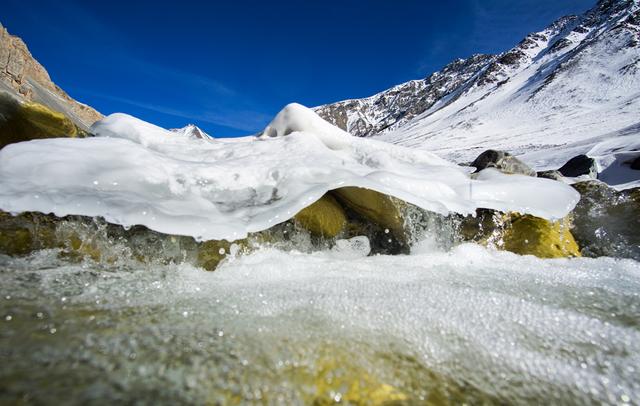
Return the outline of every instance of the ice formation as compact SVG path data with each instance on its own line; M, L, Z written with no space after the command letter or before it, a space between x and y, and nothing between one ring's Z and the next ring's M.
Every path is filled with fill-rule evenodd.
M246 137L229 142L202 140L177 136L169 131L124 114L113 114L93 126L94 138L39 140L11 145L0 151L0 209L11 212L38 211L62 216L69 215L101 216L110 222L127 226L140 224L163 233L194 236L199 239L237 239L287 220L330 190L347 186L364 187L394 196L428 210L445 214L449 212L472 213L478 207L524 212L547 218L562 218L574 207L579 198L577 192L562 183L544 179L486 171L476 179L471 179L466 169L444 160L429 152L391 145L384 142L354 137L324 121L308 108L292 103L284 108L266 128L261 137Z

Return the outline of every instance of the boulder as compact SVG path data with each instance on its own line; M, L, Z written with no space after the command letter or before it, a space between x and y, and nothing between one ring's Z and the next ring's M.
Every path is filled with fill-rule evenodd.
M336 237L344 228L347 222L346 214L343 209L333 196L329 194L325 194L322 198L302 210L294 216L295 222L299 225L313 234L313 235L330 238Z
M546 170L548 171L543 171L537 172L537 177L550 179L560 181L565 177L557 170Z
M640 156L639 156L635 158L635 159L630 162L630 168L636 170L640 170Z
M491 167L495 168L506 174L521 174L534 177L537 176L536 172L521 161L507 152L492 150L487 150L480 154L470 165L476 168L478 172L484 169Z
M393 197L369 189L354 187L345 187L339 189L333 190L332 194L341 202L343 206L353 211L364 218L384 229L389 230L397 239L406 240L404 219L402 212L402 207L405 203Z
M592 158L585 155L579 155L572 158L568 161L560 168L558 170L563 176L570 177L575 177L585 175L587 175L592 178L597 178L597 168L596 161Z
M570 230L570 222L568 218L558 221L552 222L541 218L528 215L522 215L512 214L510 217L510 224L506 227L504 237L504 249L521 255L534 255L540 258L581 257L579 248Z
M571 257L580 256L580 250L570 230L571 224L569 218L554 222L528 215L522 215L514 213L502 213L494 210L484 209L478 209L475 217L469 216L460 219L459 234L461 241L472 241L482 245L513 252L522 255L534 255L541 258Z

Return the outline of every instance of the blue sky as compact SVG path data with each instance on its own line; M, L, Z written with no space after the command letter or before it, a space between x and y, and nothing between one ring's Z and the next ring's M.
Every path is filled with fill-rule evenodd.
M512 47L528 33L542 29L561 15L581 13L595 4L595 0L543 0L359 1L342 0L304 1L184 1L177 2L113 1L50 1L4 0L0 12L0 21L10 32L23 38L33 54L48 70L53 80L73 97L94 107L103 113L125 112L168 128L194 123L215 136L235 136L258 132L282 106L293 101L312 106L349 98L365 97L404 81L425 77L454 59L477 53L497 53Z

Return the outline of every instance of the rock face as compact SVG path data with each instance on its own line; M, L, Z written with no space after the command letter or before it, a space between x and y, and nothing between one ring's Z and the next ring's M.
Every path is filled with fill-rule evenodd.
M466 59L459 59L446 66L440 71L434 73L425 79L409 81L367 98L348 100L320 106L314 109L324 119L356 136L364 137L397 128L432 107L437 101L461 88L468 81L475 77L484 66L495 60L497 56L478 54Z
M63 113L67 116L79 127L84 130L88 130L93 123L103 117L100 113L88 106L78 102L72 98L52 81L44 67L32 56L24 42L18 37L9 34L4 27L0 24L0 90L8 93L21 101L36 102L44 105L55 111Z
M538 174L532 169L512 155L504 151L488 150L478 156L470 165L474 167L479 171L488 168L495 168L506 174L521 174L534 177Z
M60 137L82 137L86 135L85 131L79 128L67 117L63 114L52 110L45 106L37 103L20 103L8 94L0 94L0 149L12 143L36 139Z
M597 178L597 170L596 161L592 158L585 155L579 155L567 161L561 168L557 169L563 176L572 177L587 175L593 178Z

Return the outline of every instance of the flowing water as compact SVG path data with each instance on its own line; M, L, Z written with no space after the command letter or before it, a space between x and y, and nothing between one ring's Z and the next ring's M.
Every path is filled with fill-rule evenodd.
M143 264L132 260L111 262L71 261L54 249L37 251L23 257L0 256L0 342L2 365L0 372L0 404L99 404L128 403L151 404L329 404L339 402L350 404L637 404L640 400L640 263L629 259L591 258L542 260L465 244L443 251L424 241L407 256L366 255L366 241L352 241L332 250L310 253L265 248L248 255L228 258L216 272L206 272L187 263Z

